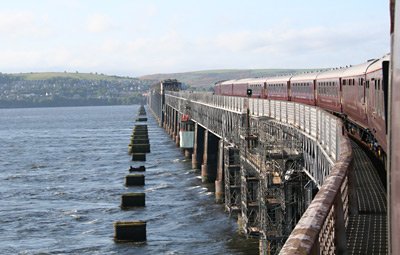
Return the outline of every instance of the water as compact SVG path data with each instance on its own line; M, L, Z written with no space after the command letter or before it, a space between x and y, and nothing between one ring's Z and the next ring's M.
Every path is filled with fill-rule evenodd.
M214 196L207 186L201 184L198 172L191 169L191 161L185 161L182 154L163 129L157 126L155 120L150 117L148 122L151 147L152 152L147 154L146 169L146 186L130 188L124 186L124 178L128 173L129 165L135 165L127 154L127 147L139 106L110 106L104 107L49 108L29 109L0 109L0 254L258 254L258 241L248 240L238 234L235 219L228 217L222 206L214 203ZM147 220L147 243L143 245L123 244L116 244L113 240L114 233L113 222L122 220ZM125 211L120 209L121 193L146 191L146 208Z

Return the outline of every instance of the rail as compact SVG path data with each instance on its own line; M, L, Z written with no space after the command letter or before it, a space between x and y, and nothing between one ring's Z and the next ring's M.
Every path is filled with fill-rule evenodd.
M210 93L168 92L165 96L165 103L181 112L191 108L195 120L207 127L211 126L212 131L221 137L228 132L238 132L239 119L249 110L252 117L266 116L274 119L285 125L289 125L296 128L303 134L304 139L303 150L304 148L305 171L320 189L297 225L290 235L281 251L281 254L334 254L346 250L345 228L348 222L348 173L351 166L352 154L350 143L343 131L341 120L319 108L298 103L292 102L261 99L223 96L217 96ZM209 111L214 111L215 114L200 113L204 107ZM231 134L237 138L240 134ZM236 120L229 119L236 115Z

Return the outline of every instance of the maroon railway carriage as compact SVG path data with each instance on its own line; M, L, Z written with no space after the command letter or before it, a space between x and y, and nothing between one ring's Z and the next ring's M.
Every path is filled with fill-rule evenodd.
M214 86L214 94L217 95L221 95L221 83L224 81L219 81L215 83Z
M233 80L226 80L228 81L224 81L217 83L215 91L216 94L219 95L231 96L232 94L232 84Z
M316 78L316 104L317 106L333 112L342 113L341 98L341 77L345 69L335 69L319 73Z
M315 105L315 80L318 73L305 73L301 74L298 74L293 76L290 80L290 93L291 101L311 105Z
M368 129L368 120L367 113L365 105L365 80L366 72L369 66L377 60L369 60L371 61L354 66L345 69L342 75L342 102L343 112L351 121L359 126L364 129Z
M290 89L290 81L291 75L287 75L289 76L280 76L267 78L266 82L267 98L273 100L281 100L290 101L289 93Z
M376 61L369 66L366 71L366 84L365 82L366 105L368 120L369 129L377 141L379 143L373 145L378 146L378 152L380 152L380 147L385 151L387 151L387 142L386 138L387 122L387 105L388 77L388 70L390 55L387 55L377 61Z
M248 89L251 89L252 91L252 97L255 98L267 98L267 94L266 85L267 78L254 78L252 79L248 79L247 81L248 85Z
M247 95L247 89L248 85L247 80L250 80L248 79L241 79L237 80L233 80L232 85L232 96L237 96L246 97Z
M387 97L389 54L378 60L370 60L365 63L343 69L338 69L326 71L318 73L306 73L294 75L282 76L263 78L254 78L235 80L220 82L215 85L215 93L221 95L247 97L247 88L252 89L252 97L259 98L267 98L273 100L277 100L292 101L317 106L330 111L343 114L347 128L352 133L371 145L372 149L380 155L385 155L378 152L387 152L386 132L387 128Z

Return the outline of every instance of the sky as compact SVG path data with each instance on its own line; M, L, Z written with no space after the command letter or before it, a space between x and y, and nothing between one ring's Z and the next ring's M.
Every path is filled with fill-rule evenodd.
M220 69L308 68L322 68L337 67L361 63L372 58L378 58L389 52L390 47L389 24L389 1L376 0L195 0L10 0L1 2L0 15L0 72L5 73L34 72L88 72L135 77L148 74L181 72Z

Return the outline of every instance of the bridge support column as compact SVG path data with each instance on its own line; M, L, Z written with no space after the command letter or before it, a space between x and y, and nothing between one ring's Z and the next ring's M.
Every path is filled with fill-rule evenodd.
M171 137L172 139L173 137L174 130L175 120L175 111L172 107L171 110L171 124L170 133L169 133Z
M173 131L171 136L174 141L175 141L176 134L177 124L177 118L178 112L175 110L172 111L174 112L173 119L173 128L172 132Z
M172 108L170 107L168 107L168 116L167 129L167 133L169 134L171 133L172 123Z
M204 137L203 163L201 168L201 172L202 182L214 182L216 179L217 165L218 143L218 138L207 130L205 130Z
M180 145L180 137L179 133L180 129L180 116L179 112L177 112L176 123L176 131L174 139L176 143L177 147L181 146Z
M191 159L192 157L192 149L184 149L184 155L186 159Z
M173 131L174 121L174 109L172 108L170 108L170 115L169 113L170 119L170 125L169 130L169 134L172 138Z
M161 125L165 130L167 130L167 119L168 115L167 111L168 107L166 106L165 106L165 110L164 115L165 116L163 122L162 121Z
M163 127L165 130L166 131L168 132L168 117L169 119L168 112L168 108L169 108L167 104L165 107L165 115Z
M172 109L171 114L171 124L170 135L172 139L174 131L175 117L175 111L172 107L171 111Z
M201 166L201 175L202 181L203 183L208 182L208 134L209 134L208 130L205 130L204 135L204 146L203 159L203 163Z
M192 168L195 169L199 169L202 161L204 145L204 129L201 127L196 123L195 122L194 145L192 157Z
M224 194L223 175L224 171L224 154L223 156L224 148L224 144L222 139L220 139L218 143L218 155L217 172L217 176L215 182L215 198L217 203L221 203L223 202Z

